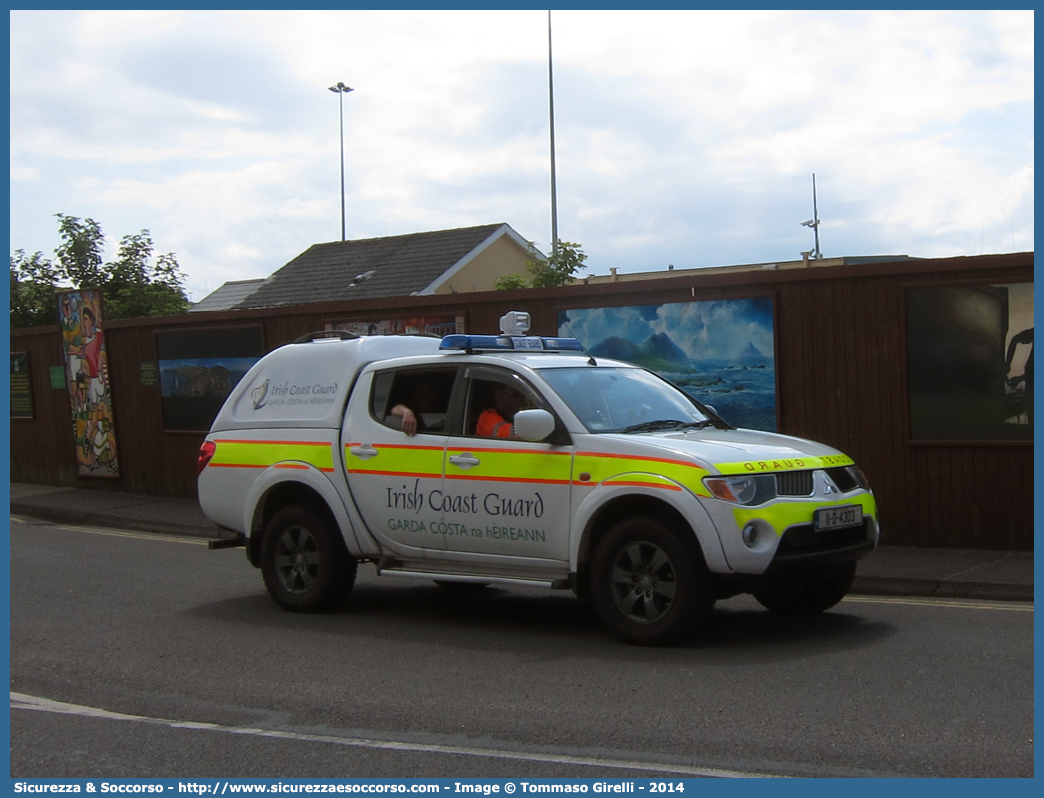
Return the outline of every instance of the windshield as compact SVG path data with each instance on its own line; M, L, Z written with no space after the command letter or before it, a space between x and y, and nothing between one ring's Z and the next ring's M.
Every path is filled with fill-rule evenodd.
M713 422L692 399L671 384L651 373L638 368L590 367L541 369L541 376L557 393L590 432L633 432L713 426Z

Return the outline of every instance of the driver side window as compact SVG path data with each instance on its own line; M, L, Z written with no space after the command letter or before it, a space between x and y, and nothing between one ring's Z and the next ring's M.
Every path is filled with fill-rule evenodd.
M534 390L518 376L511 372L488 368L477 368L468 371L463 430L464 435L482 437L507 437L498 425L502 423L510 426L513 415L520 410L546 406Z

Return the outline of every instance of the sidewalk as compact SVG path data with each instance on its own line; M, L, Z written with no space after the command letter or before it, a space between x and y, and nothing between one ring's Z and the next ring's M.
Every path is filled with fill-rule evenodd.
M852 592L867 595L910 596L1033 601L1033 552L1021 552L955 549L930 549L884 546L860 562ZM139 531L220 539L234 537L204 516L196 501L103 491L11 483L10 513L14 515L78 525L108 526Z

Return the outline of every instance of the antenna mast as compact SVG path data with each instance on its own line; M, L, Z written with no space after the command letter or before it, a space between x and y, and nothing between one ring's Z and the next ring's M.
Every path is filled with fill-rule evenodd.
M820 247L819 230L818 230L820 221L818 215L817 196L815 178L815 172L812 175L814 213L814 224L813 226L815 238L815 259L821 259L822 255Z
M812 219L806 221L801 223L802 225L813 229L815 238L815 244L814 249L811 254L811 259L821 259L822 255L820 247L819 233L818 229L820 222L818 215L817 195L816 190L815 173L812 174L813 200L814 214Z

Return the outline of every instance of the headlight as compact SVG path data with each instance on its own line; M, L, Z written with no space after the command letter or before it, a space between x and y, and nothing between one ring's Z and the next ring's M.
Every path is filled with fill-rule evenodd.
M859 487L865 490L870 490L869 484L865 476L859 467L854 465L848 467L849 470Z
M776 494L775 476L771 475L742 475L740 476L706 477L704 483L713 496L722 500L744 505L758 505L775 498Z

